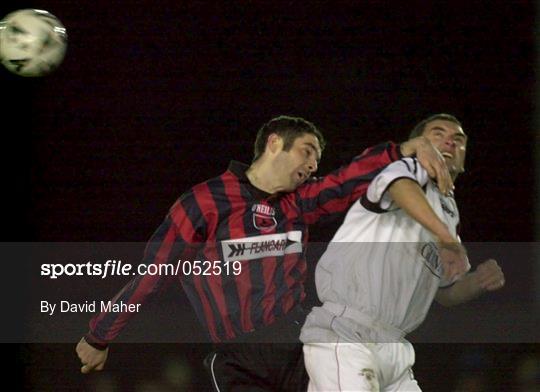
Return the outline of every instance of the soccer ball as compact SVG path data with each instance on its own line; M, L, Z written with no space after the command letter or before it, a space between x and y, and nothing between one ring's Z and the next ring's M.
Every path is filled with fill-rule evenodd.
M18 75L28 77L37 77L47 75L58 67L63 60L67 46L67 36L66 29L58 19L47 11L35 9L21 9L13 12L5 16L0 22L0 61L8 70Z

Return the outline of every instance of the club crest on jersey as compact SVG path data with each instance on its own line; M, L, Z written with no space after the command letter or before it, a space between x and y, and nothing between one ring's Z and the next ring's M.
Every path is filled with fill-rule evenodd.
M253 220L253 224L255 228L261 231L268 231L274 229L277 225L277 221L275 217L275 209L269 205L261 204L256 204L252 206Z

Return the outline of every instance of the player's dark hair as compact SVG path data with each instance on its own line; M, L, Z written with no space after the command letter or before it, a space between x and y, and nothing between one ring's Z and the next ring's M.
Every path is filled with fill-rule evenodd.
M311 134L317 137L322 152L326 143L322 133L318 130L314 124L302 118L282 115L272 119L260 128L257 134L254 146L254 156L253 161L257 160L261 157L265 150L268 138L270 134L275 133L283 139L284 143L283 150L288 152L297 138L307 134Z
M428 117L417 124L409 134L409 139L417 137L423 134L424 131L427 124L433 121L438 120L450 121L462 127L461 122L454 116L449 114L443 113L438 113L440 114L435 114Z

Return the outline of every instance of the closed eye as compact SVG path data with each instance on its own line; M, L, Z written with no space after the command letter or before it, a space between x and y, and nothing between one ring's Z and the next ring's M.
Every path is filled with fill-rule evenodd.
M466 141L466 137L463 135L459 134L454 137L454 140L457 144L464 145Z
M309 143L305 143L306 155L308 158L314 155L317 162L318 164L320 161L320 156L317 149L316 148L314 144L307 142Z

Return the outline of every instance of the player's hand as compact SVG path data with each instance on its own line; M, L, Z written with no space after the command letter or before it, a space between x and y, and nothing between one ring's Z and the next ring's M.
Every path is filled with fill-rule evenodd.
M490 259L477 266L475 273L476 281L480 288L487 291L492 291L500 289L504 286L505 282L505 278L501 268L495 260Z
M446 241L444 242L439 242L438 246L439 250L439 255L444 273L444 278L449 281L466 273L470 268L466 250L462 244L457 241Z
M409 140L401 144L401 153L405 156L409 156L416 155L417 158L422 167L426 170L429 176L436 179L439 190L444 194L447 194L454 189L454 185L444 158L440 152L433 145L425 136L420 136Z
M89 345L83 337L79 342L76 347L76 351L79 358L82 364L81 371L83 374L87 374L93 371L99 371L103 370L105 363L107 359L109 347L104 350L99 350Z

